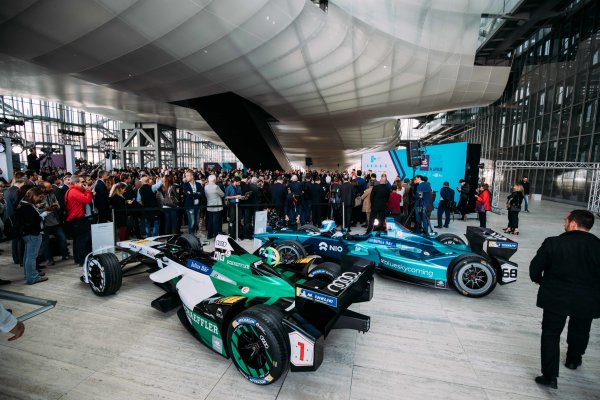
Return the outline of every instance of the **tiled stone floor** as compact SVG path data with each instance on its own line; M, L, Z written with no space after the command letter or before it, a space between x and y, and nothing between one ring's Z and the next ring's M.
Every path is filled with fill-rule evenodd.
M514 237L521 247L512 259L520 264L520 276L516 283L496 288L492 294L482 299L469 299L455 292L424 288L376 277L375 295L371 302L353 307L371 316L371 331L364 335L349 331L335 331L327 339L323 366L315 373L289 373L272 386L262 387L245 382L229 361L204 348L184 330L174 312L162 314L150 307L150 302L161 294L161 290L151 284L146 274L126 279L118 294L107 298L96 297L79 281L80 269L64 262L47 269L48 282L32 286L24 285L21 268L11 264L8 243L0 244L6 252L0 258L0 277L16 280L4 289L59 301L56 308L27 322L25 336L16 342L8 342L5 335L0 335L0 399L348 399L600 399L600 322L594 321L588 350L582 367L574 372L561 366L558 391L535 385L533 378L539 374L539 342L542 311L534 306L538 287L528 280L528 264L544 237L561 233L563 218L571 206L550 202L533 202L530 214L521 213L521 235ZM498 230L506 226L506 216L490 214L488 226ZM454 221L448 231L464 234L466 225L478 223ZM5 302L19 315L29 309L26 305ZM562 362L567 349L563 333ZM600 225L592 230L598 235Z

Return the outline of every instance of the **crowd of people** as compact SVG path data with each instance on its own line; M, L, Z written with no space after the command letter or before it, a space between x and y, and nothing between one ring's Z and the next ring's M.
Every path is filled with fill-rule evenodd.
M12 261L23 266L27 283L33 284L47 280L40 265L54 265L56 256L82 265L91 247L91 224L113 221L117 240L122 240L182 232L184 226L188 233L198 234L201 230L208 240L225 231L238 239L251 238L254 231L255 210L269 210L269 225L297 227L308 224L319 225L323 219L331 219L348 232L360 224L369 232L383 228L382 222L388 215L417 232L431 232L430 218L438 192L433 190L426 176L416 175L412 180L396 178L391 182L385 173L378 177L373 171L270 171L258 170L206 171L195 168L164 169L154 168L131 168L106 171L95 165L81 161L75 174L61 169L33 165L33 169L14 173L12 182L6 183L0 192L1 236L11 239ZM469 184L461 179L456 189L460 200L455 204L455 192L446 181L440 189L436 229L448 228L452 214L459 212L463 221L472 207ZM509 224L505 232L518 234L518 212L523 201L522 186L516 185L508 200ZM486 214L491 208L491 197L487 184L482 184L473 196L481 227L486 227ZM77 237L70 255L67 245L68 237Z
M438 191L433 191L426 176L417 175L411 180L397 178L390 182L385 174L378 176L370 171L264 171L260 170L208 171L193 168L169 169L132 168L108 171L87 163L81 163L78 171L73 174L63 170L47 168L14 173L12 182L0 182L0 237L11 239L12 261L23 266L27 285L47 281L41 264L54 265L56 256L82 265L91 247L91 224L113 221L118 240L122 240L182 232L183 226L191 235L205 230L208 240L221 233L226 223L229 235L243 238L252 236L255 211L269 210L269 224L277 226L319 225L323 219L331 219L348 231L359 224L371 231L384 228L379 222L390 216L417 232L430 233L429 220ZM532 280L541 285L537 304L544 309L542 328L542 375L535 380L538 384L557 388L560 334L569 316L567 368L578 369L588 343L591 321L600 315L597 292L584 282L598 282L598 239L589 233L595 217L586 210L574 210L565 219L565 234L546 240L531 263L530 274ZM474 207L481 227L486 227L486 213L491 210L491 195L488 185L483 183L472 193L468 182L461 178L455 191L447 181L440 187L436 229L448 228L453 214L458 212L463 221ZM528 213L529 181L524 177L507 196L508 225L504 232L518 234L519 214L522 208ZM579 265L585 265L581 286L588 290L583 297L561 284L572 259L577 257ZM19 339L25 327L0 305L0 331L13 333L9 340ZM68 253L67 238L73 238L73 254ZM563 296L578 300L562 301ZM0 284L11 283L0 278ZM454 203L456 192L460 201Z

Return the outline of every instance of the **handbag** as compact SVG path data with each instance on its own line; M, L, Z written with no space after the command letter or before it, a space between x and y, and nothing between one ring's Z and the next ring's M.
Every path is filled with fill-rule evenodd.
M67 234L68 234L72 237L90 232L91 226L91 221L90 217L82 217L71 220L64 223L64 228Z
M476 212L485 212L486 210L485 204L476 204L475 208Z
M359 195L355 198L354 203L354 207L358 207L362 205L362 199L360 195Z

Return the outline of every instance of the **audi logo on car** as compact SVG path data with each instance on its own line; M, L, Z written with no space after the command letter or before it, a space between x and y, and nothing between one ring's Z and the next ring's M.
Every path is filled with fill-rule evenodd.
M330 284L327 287L328 290L335 293L339 293L345 289L358 279L361 274L361 272L356 273L347 271L342 274L338 277Z

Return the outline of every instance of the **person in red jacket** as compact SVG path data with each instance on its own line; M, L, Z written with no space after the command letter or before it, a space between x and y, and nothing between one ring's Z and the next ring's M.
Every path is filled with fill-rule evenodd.
M402 197L398 188L396 184L392 185L392 190L388 198L387 205L387 209L389 214L394 217L395 221L399 221L401 211L401 207Z
M65 195L65 200L66 218L65 227L67 231L75 240L73 240L73 254L75 263L82 266L85 260L86 252L91 241L91 220L87 217L91 216L92 193L89 187L85 186L84 179L74 174L71 179L71 184Z
M486 213L491 210L491 195L488 184L481 184L478 190L478 194L475 195L476 201L476 210L478 214L480 223L480 227L486 228Z

